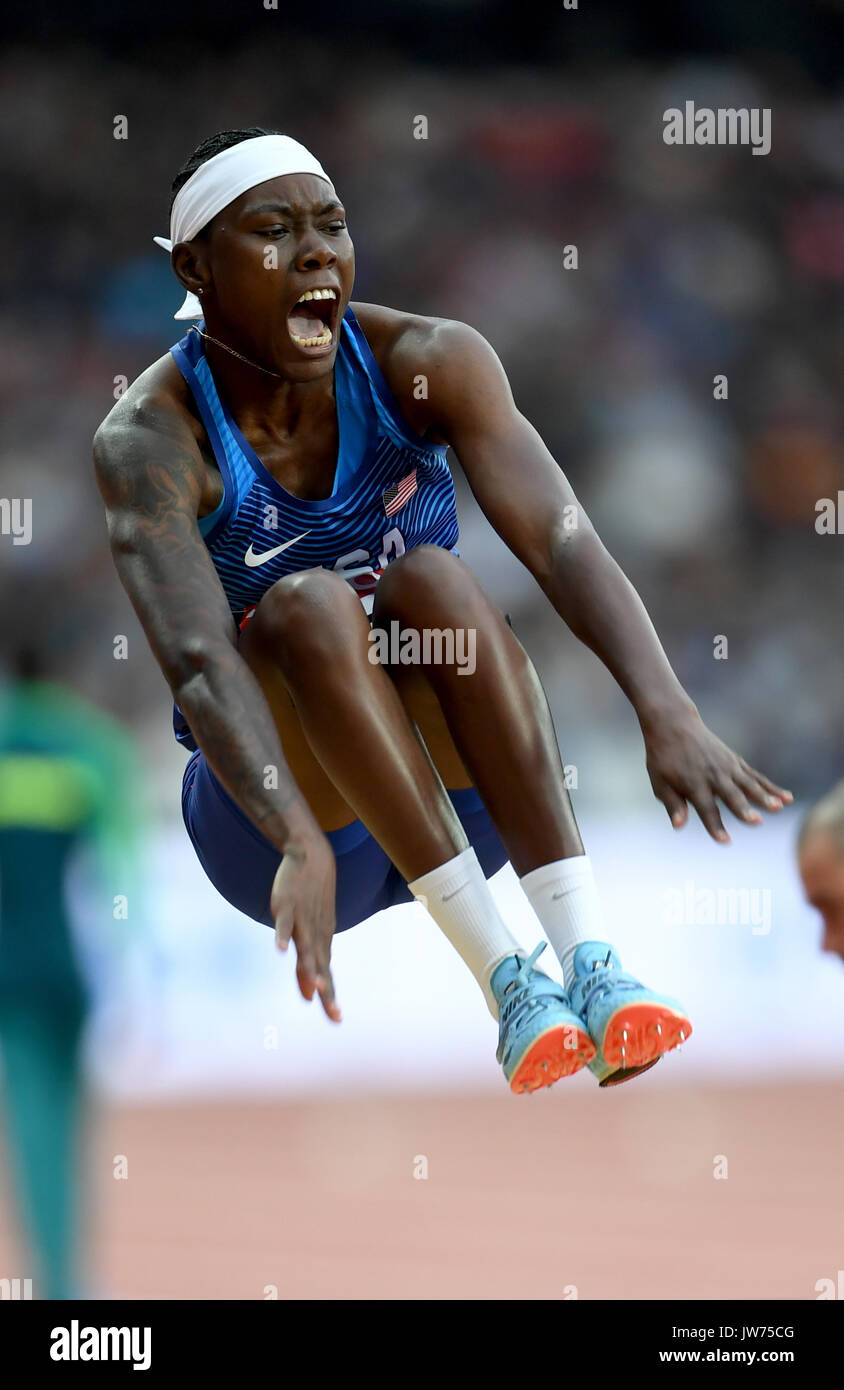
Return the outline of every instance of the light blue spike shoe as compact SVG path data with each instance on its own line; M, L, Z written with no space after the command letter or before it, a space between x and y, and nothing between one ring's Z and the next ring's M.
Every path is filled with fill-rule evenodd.
M490 984L499 1006L499 1043L496 1055L512 1091L516 1093L531 1092L551 1085L560 1078L573 1074L591 1061L595 1054L595 1047L581 1020L570 1006L568 997L562 986L533 967L547 943L543 942L526 958L516 954L508 957L494 970Z
M663 1054L686 1041L692 1032L692 1026L681 1005L671 998L654 993L632 976L622 971L619 959L605 942L586 942L579 945L573 959L574 981L569 991L571 1005L596 1045L595 1056L588 1065L602 1086L618 1085L653 1067Z

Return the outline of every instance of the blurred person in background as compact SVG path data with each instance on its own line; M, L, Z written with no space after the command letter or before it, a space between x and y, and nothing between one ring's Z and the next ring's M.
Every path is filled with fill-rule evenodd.
M798 838L798 865L807 900L821 915L823 923L822 949L826 952L835 953L844 961L844 779L838 783L809 810L802 824Z
M115 887L113 918L124 916L116 903L132 898L135 905L137 835L133 807L138 795L138 770L132 742L118 723L64 685L46 679L41 655L32 647L19 647L13 654L8 678L0 686L0 1045L4 1126L14 1190L34 1261L36 1296L53 1299L87 1296L84 1159L87 1102L82 1047L91 998L74 936L67 900L68 877L79 850L91 846L99 859L100 883L86 885L93 895L106 883ZM132 788L131 795L115 796L114 788Z

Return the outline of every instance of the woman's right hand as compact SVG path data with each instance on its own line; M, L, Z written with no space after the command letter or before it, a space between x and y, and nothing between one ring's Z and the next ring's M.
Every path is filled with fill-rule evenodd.
M326 1015L335 1022L341 1022L341 1014L335 998L330 966L331 944L335 928L336 861L328 839L321 832L293 842L287 847L275 877L271 894L271 909L275 924L276 945L285 952L292 938L297 950L297 977L301 994L310 1002L318 992Z

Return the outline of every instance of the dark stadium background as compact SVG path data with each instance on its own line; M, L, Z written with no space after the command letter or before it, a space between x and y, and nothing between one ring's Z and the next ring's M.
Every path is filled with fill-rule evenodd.
M34 536L28 548L0 539L3 660L23 641L38 646L48 669L131 725L145 758L149 815L149 900L126 966L90 949L101 1001L90 1061L104 1098L100 1154L136 1153L135 1186L97 1179L103 1278L117 1292L167 1297L260 1297L267 1283L311 1297L556 1296L570 1283L591 1297L805 1297L843 1262L820 1195L840 1171L841 985L833 963L817 960L817 927L801 901L791 862L796 814L844 768L841 539L816 533L816 501L844 489L844 7L839 3L538 3L323 3L314 7L145 2L37 7L12 0L0 62L0 496L33 498ZM177 819L182 755L170 739L168 694L113 572L90 462L90 437L112 404L115 378L131 379L181 335L178 287L152 237L166 232L169 182L188 152L214 129L258 123L287 130L315 150L345 199L358 259L357 298L474 323L500 353L518 401L570 477L604 539L642 594L677 670L715 731L799 797L794 816L737 839L724 861L694 828L676 842L648 787L635 719L607 674L567 633L524 571L492 535L457 472L463 553L507 611L539 667L568 761L578 766L577 804L626 951L642 932L637 968L663 969L700 1024L686 1054L612 1099L583 1084L524 1109L502 1091L483 1007L460 975L438 1008L434 1059L424 985L441 944L419 925L370 924L338 947L338 982L347 1020L341 1049L299 1004L263 938L206 892ZM669 935L649 907L686 877L771 889L775 924L769 936L697 927ZM772 151L667 147L661 113L690 99L698 105L771 107ZM516 1256L515 1286L490 1262L483 1228L490 1202L517 1191L534 1217L566 1225L566 1266L528 1242L514 1214L500 1237ZM600 1251L564 1200L569 1189L599 1195L611 1234ZM286 1207L258 1157L270 1151L299 1195ZM21 1249L9 1200L0 1213L0 1252ZM712 1155L736 1155L730 1184L712 1182ZM432 1154L430 1184L409 1180L415 1153ZM264 1050L260 1030L273 1021L283 1030L280 1052ZM129 635L129 661L113 660L116 633ZM729 399L713 400L715 374L729 376ZM580 269L563 270L562 247L574 243ZM415 115L428 116L429 139L412 139ZM729 660L712 659L717 634L729 637ZM128 140L112 138L116 116L128 118ZM634 1287L625 1271L647 1242Z

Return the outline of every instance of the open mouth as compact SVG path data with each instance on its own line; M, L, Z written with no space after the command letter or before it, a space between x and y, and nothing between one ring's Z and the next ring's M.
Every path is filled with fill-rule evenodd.
M308 351L328 347L333 341L339 300L337 291L333 286L305 291L287 316L287 324L290 337L297 346Z

